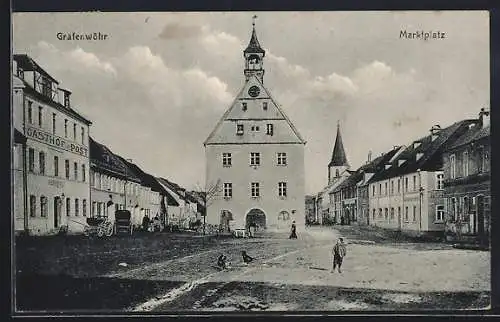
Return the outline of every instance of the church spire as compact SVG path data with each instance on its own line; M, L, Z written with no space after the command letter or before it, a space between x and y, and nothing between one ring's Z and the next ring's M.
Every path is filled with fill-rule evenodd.
M335 166L333 167L344 166L349 167L349 166L346 155L343 145L340 129L340 124L341 123L337 122L337 131L336 138L333 151L331 160L328 166L330 167Z
M244 51L243 51L245 59L245 68L244 73L247 82L252 76L256 76L263 84L263 77L264 73L263 64L263 59L265 55L265 50L261 46L258 40L255 28L255 20L257 17L255 14L252 18L252 32L250 40L248 45Z

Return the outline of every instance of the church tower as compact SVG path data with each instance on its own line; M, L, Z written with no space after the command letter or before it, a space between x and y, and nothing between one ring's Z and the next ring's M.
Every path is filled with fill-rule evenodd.
M285 113L263 84L265 51L258 42L254 17L250 41L243 53L245 62L243 86L204 143L206 156L206 191L216 192L207 203L207 223L219 226L226 232L236 229L243 229L255 224L261 229L289 230L292 222L298 227L305 225L305 190L304 147L306 143Z
M330 163L328 165L328 184L332 183L342 176L343 173L350 168L346 155L343 144L340 129L340 123L337 123L337 132L334 146Z

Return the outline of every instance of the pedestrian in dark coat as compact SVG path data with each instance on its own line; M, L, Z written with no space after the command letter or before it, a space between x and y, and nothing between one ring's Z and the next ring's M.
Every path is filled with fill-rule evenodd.
M294 222L293 220L291 227L291 233L289 237L289 239L297 239L296 228L295 220Z
M343 243L343 238L341 237L334 246L332 250L333 258L333 267L331 272L333 273L334 272L336 267L338 266L338 272L341 273L341 266L343 262L343 259L346 255L346 246L344 242Z

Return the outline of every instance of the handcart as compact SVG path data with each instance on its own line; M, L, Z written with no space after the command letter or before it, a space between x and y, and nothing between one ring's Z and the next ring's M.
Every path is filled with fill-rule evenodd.
M105 218L97 217L91 217L86 219L87 223L84 229L84 236L96 235L99 237L104 237L102 236L111 237L113 234L113 229L114 231L113 223L109 221Z

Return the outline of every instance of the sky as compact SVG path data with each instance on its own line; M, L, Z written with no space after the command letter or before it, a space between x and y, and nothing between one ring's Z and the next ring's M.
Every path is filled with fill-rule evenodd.
M204 186L205 156L203 143L244 83L244 61L242 52L250 39L253 15L257 13L256 30L260 44L266 50L264 83L306 141L305 154L306 194L319 192L327 184L327 165L331 157L338 121L351 170L366 162L370 150L375 157L397 145L405 145L427 134L434 123L444 127L462 119L476 118L481 107L489 108L489 16L487 11L359 12L231 12L181 13L13 13L13 53L27 53L72 93L72 107L93 121L90 132L93 138L124 158L130 158L147 173L168 178L190 190ZM58 40L57 33L106 33L106 41ZM444 38L426 40L400 38L400 32L444 32Z

